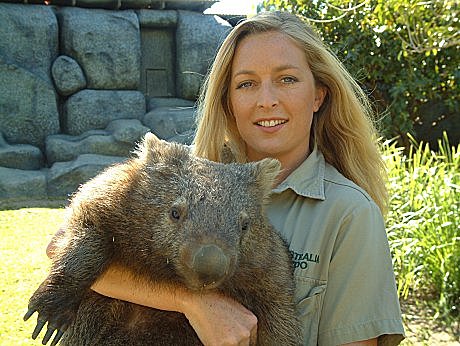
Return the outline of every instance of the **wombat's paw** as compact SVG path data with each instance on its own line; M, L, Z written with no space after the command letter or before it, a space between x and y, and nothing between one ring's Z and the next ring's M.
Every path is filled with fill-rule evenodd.
M47 321L48 323L47 330L42 341L42 345L46 345L51 338L54 332L57 331L55 336L51 343L51 346L57 345L63 335L65 331L66 327L62 327L60 328L53 324L53 322L43 317L39 314L37 320L37 324L32 334L32 338L35 340L39 334ZM36 310L32 308L27 311L24 317L24 320L28 320L32 316Z
M46 332L42 342L44 345L48 343L56 330L56 333L52 341L51 345L56 345L59 341L65 331L75 318L78 307L78 304L75 304L75 299L61 297L53 291L45 289L41 286L30 299L27 313L24 316L24 320L28 320L37 310L38 313L37 324L32 334L33 339L37 338L45 324L48 323Z
M51 346L57 345L64 333L64 328L60 329L53 325L51 321L48 321L48 325L47 330L43 339L42 342L43 345L46 345L51 338L54 332L57 331L51 343ZM37 324L32 334L32 338L35 340L48 320L44 318L39 315L37 320ZM35 311L34 309L29 309L25 315L23 320L28 320L32 316Z

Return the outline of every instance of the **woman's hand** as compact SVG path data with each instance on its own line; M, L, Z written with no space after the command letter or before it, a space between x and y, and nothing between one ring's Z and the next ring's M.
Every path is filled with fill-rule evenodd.
M213 292L206 293L202 294L189 291L182 299L181 306L182 311L188 319L203 344L207 346L242 345L255 345L257 336L257 318L254 314L239 303L232 299Z

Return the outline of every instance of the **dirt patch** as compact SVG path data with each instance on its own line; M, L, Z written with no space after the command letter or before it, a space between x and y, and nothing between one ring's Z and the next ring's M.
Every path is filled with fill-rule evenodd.
M404 326L406 331L406 339L400 344L404 346L411 345L421 346L424 345L460 346L460 325L459 321L452 321L449 323L444 322L436 318L436 313L427 304L421 303L417 303L410 301L400 302L403 315Z

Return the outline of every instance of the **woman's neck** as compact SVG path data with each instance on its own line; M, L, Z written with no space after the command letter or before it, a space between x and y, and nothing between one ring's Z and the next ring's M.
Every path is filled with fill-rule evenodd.
M268 157L273 158L279 160L281 164L281 168L280 172L277 177L275 182L275 186L277 186L282 182L296 169L304 162L311 152L309 147L307 147L306 150L302 150L294 153L292 152L285 155L250 155L248 152L248 161L256 161L261 160Z
M298 157L294 160L290 160L286 161L280 160L282 169L276 179L276 186L277 186L282 182L296 169L304 162L309 155L310 154L310 150L309 150L302 156Z

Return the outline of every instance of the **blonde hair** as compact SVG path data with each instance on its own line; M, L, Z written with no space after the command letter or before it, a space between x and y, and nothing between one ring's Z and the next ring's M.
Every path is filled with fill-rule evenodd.
M233 57L238 43L245 37L252 34L275 31L283 33L292 39L304 49L308 63L317 85L326 89L326 96L321 107L314 115L311 134L327 162L335 167L339 172L362 188L372 197L383 213L385 213L387 204L386 175L385 167L378 148L377 132L374 125L372 109L366 95L342 64L312 29L298 17L286 12L272 12L257 15L240 23L231 31L222 44L204 83L198 103L199 107L197 130L194 142L196 154L214 161L223 161L224 148L228 146L237 162L246 162L245 144L239 133L229 105L229 89Z

